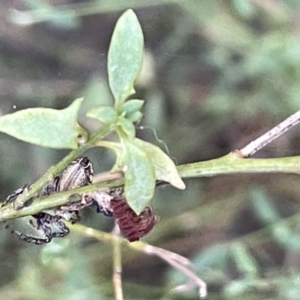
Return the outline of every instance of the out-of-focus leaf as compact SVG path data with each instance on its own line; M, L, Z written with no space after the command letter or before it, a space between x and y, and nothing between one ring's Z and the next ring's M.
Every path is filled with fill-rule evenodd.
M47 1L33 0L35 1L26 0L26 6L31 9L26 11L22 10L23 11L13 10L10 16L13 22L19 25L31 25L42 20L50 22L55 26L59 28L68 29L73 29L77 27L80 23L80 19L76 13L73 9L61 8L50 5Z
M127 10L119 19L114 30L109 49L108 58L108 70L109 84L113 95L115 99L115 107L119 108L126 99L126 98L134 93L134 83L141 69L143 53L143 34L138 20L135 14L132 10Z
M21 140L31 143L46 147L57 148L69 148L74 149L78 147L78 137L81 136L84 140L87 136L87 132L77 123L77 115L81 105L83 98L78 98L70 106L64 109L60 110L45 108L34 108L22 110L12 114L10 114L0 117L0 131L1 131Z
M175 165L168 155L165 154L161 149L154 145L136 138L134 141L135 145L144 151L153 165L155 170L156 179L168 182L175 187L179 189L185 189L185 185L178 173Z
M225 270L229 257L230 252L228 246L225 244L216 244L211 246L210 246L201 250L198 254L196 254L192 260L196 268L199 272L204 273L213 269Z
M71 9L51 9L53 10L49 12L49 18L54 26L65 29L73 29L77 27L79 27L81 19L77 17L76 13Z
M225 287L223 292L226 299L238 299L235 297L239 296L238 300L239 299L241 299L240 297L246 296L246 294L252 287L253 289L254 281L248 278L244 278L241 280L234 280L227 284Z
M125 196L130 207L139 215L152 198L154 193L155 187L155 172L151 162L145 152L140 149L133 144L132 140L126 139L122 139L121 142L123 146L123 150L122 159L118 162L122 164L122 169L124 173L125 181Z
M250 197L249 197L254 209L254 211L260 220L266 225L273 224L280 221L280 215L267 193L264 190L264 189L258 186L251 189L250 193ZM282 224L278 223L276 226L272 226L271 233L275 241L279 244L287 249L290 249L294 251L299 251L300 247L300 243L298 234L295 234L287 224Z
M95 282L94 278L90 271L90 267L89 260L84 256L82 254L80 247L70 247L68 252L65 251L64 255L70 259L68 260L65 258L64 262L68 265L68 272L66 272L63 282L58 286L59 296L54 298L60 300L70 299L74 300L91 299L106 299L102 292L103 287Z
M272 282L276 282L276 286L278 287L278 292L277 299L299 300L300 288L300 276L298 272L291 272L291 274L288 274L284 276L280 276L276 281L276 279Z
M93 118L97 119L103 123L108 125L116 123L118 120L118 115L116 111L113 107L109 106L100 106L91 109L87 112L87 116Z
M230 246L230 248L232 257L235 261L238 269L240 270L244 277L249 277L254 278L259 275L259 271L258 266L255 260L251 254L250 254L242 243L237 242Z
M53 265L59 256L64 254L64 252L66 252L70 246L70 240L66 238L67 239L61 239L57 240L53 239L47 246L48 247L43 247L40 257L41 262L46 266L53 266Z
M256 214L260 220L267 224L273 223L280 220L280 217L269 197L266 193L263 188L259 187L255 187L250 190L250 200L253 206L254 210Z
M274 239L278 244L286 248L287 249L297 252L300 250L300 246L299 235L292 230L288 225L279 223L275 225L277 226L273 226L271 232Z
M254 5L249 1L245 1L233 0L232 3L237 12L243 17L248 18L252 17L255 12Z

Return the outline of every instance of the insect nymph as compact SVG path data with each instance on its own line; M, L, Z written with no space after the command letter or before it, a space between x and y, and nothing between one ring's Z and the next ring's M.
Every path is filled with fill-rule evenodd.
M80 218L76 203L68 206L58 207L48 210L46 210L34 215L20 218L15 220L10 224L6 225L15 236L24 241L40 245L44 243L48 243L55 237L64 237L69 233L69 229L61 219L64 219L73 223L77 222ZM49 181L34 198L39 197L48 196L52 193L75 189L90 184L92 180L93 172L91 163L87 157L83 157L75 160L67 166L60 176L56 176L53 180ZM15 201L19 195L23 193L25 189L29 189L31 185L25 185L24 187L17 190L15 192L8 196L4 204L7 204ZM78 204L81 209L83 204Z

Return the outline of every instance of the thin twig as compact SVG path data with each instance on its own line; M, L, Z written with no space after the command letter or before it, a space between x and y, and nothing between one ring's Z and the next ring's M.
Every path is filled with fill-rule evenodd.
M220 158L214 159L209 161L205 161L182 165L177 167L179 174L182 178L188 178L214 176L222 174L243 173L256 173L260 172L267 173L273 172L280 173L291 173L300 174L300 156L290 157L262 159L241 159L245 157L252 155L272 141L300 122L300 110L295 113L262 136L252 142L242 149L230 153ZM59 163L55 167L51 167L40 179L33 184L28 192L20 195L16 201L17 209L26 203L26 201L35 195L49 179L60 172L64 168L75 158L94 145L96 141L111 131L108 127L103 127L99 132L92 136L88 143L71 152ZM43 200L43 205L38 198L34 202L30 207L25 207L21 210L16 210L9 206L0 208L0 221L1 221L33 214L45 209L56 207L62 205L67 204L68 200L66 196L62 198L63 194L57 193L47 198L52 201ZM107 187L120 186L124 183L121 178L106 182L98 187L104 187L106 183ZM92 187L84 187L89 190L81 190L88 193Z
M33 199L31 205L23 207L22 209L17 210L11 205L6 205L0 208L0 222L5 221L11 219L32 215L50 208L58 207L78 201L78 197L70 197L73 195L80 195L85 194L89 192L103 188L114 188L119 187L123 185L123 179L119 179L109 182L105 181L66 191L54 193L46 197L37 198Z
M172 290L176 292L181 292L186 291L197 286L199 289L199 296L202 298L206 297L207 293L207 289L206 284L196 273L190 261L186 258L180 255L170 251L154 246L148 244L140 241L132 243L130 243L122 237L103 232L90 228L88 228L83 225L79 224L72 225L72 229L85 235L90 236L100 241L109 242L114 243L117 238L120 245L123 244L133 249L144 253L150 255L155 255L159 257L175 268L183 273L187 276L188 280L186 284L177 287Z
M173 289L173 291L178 292L184 292L189 290L197 286L199 289L199 298L203 298L207 296L207 286L205 282L198 276L190 261L186 258L180 255L170 251L154 246L145 244L144 248L144 252L148 254L155 255L159 257L168 263L176 269L180 271L186 275L188 279L187 283L179 286Z
M255 140L251 142L246 146L240 150L238 151L237 151L241 157L248 157L252 155L283 134L296 125L300 122L300 110L297 111L297 112L293 114L273 128Z
M115 299L118 300L123 300L122 279L122 273L121 252L121 247L120 243L121 243L119 236L120 234L120 230L116 222L114 228L112 232L113 242L113 282L115 295Z
M107 135L111 130L109 126L102 126L98 132L91 136L89 140L78 148L72 151L62 160L55 166L49 168L45 174L33 184L32 184L30 189L18 197L14 203L14 208L17 210L25 206L26 201L36 195L41 188L51 179L64 169L69 164L76 158L90 148L95 147L95 143L100 139Z

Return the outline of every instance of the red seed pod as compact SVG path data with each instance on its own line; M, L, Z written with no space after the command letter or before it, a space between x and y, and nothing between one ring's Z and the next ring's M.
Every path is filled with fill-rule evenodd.
M127 203L125 198L122 196L115 196L111 201L111 207L113 211L113 215L123 235L131 242L139 240L142 237L149 233L156 223L158 218L153 214L152 208L148 206L138 215L131 209Z

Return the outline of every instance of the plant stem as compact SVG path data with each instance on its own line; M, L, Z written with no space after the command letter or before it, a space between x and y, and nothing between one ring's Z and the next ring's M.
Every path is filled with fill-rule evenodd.
M243 157L248 157L252 155L283 134L296 125L300 122L300 110L297 111L297 112L291 115L283 121L262 135L258 138L251 142L243 148L237 152Z
M119 264L121 267L120 252L119 246L123 244L137 251L139 251L149 255L154 255L160 258L170 265L178 270L187 276L188 282L184 286L187 290L194 287L199 287L199 295L201 298L206 296L207 292L205 283L196 273L190 261L186 258L180 255L170 251L154 246L148 244L140 241L132 243L130 243L125 239L115 234L110 234L99 231L91 228L86 228L84 225L76 224L71 228L82 234L90 236L100 241L105 241L113 243L113 246L118 244L118 248L114 249L114 269L115 271ZM116 292L116 284L120 284L122 282L115 282L116 278L120 280L119 276L115 277L115 273L114 275L115 292L116 298L114 299L120 300L124 298L122 294L122 298L118 298L118 294ZM177 288L184 288L182 286ZM118 288L120 289L120 285ZM179 289L176 290L180 291Z
M115 222L115 225L112 236L113 236L113 281L114 285L115 299L118 300L123 300L122 281L122 273L121 252L121 241L119 236L120 232L120 230L117 224Z
M75 189L62 192L55 193L50 195L46 197L37 198L33 199L33 202L28 206L26 206L19 210L14 209L11 205L7 205L0 208L0 222L16 218L32 215L45 210L70 204L70 203L77 202L81 200L81 195L92 191L107 187L114 188L119 187L123 185L123 179L118 179L109 182L105 181L90 185Z
M56 165L49 168L47 172L39 179L35 183L31 185L31 187L28 192L25 192L17 198L17 199L14 203L14 208L18 210L24 206L26 201L38 193L45 184L47 182L52 179L65 168L75 159L80 155L90 148L95 147L95 143L100 139L107 135L111 131L110 126L102 126L99 131L92 135L90 139L84 144L79 147L79 148L72 151L63 159Z
M300 156L279 158L257 159L249 159L241 158L233 152L220 158L177 166L179 174L182 178L188 178L209 177L224 174L251 173L289 173L300 174ZM100 182L95 184L72 190L53 194L47 197L41 198L36 198L31 205L20 210L16 210L10 205L0 208L0 221L4 221L10 219L34 214L46 209L49 209L70 203L69 197L74 194L80 194L101 188L106 187L112 188L122 186L123 184L123 178ZM44 185L48 178L49 171L54 169L58 173L61 167L61 161L56 167L50 168L48 172L43 176L43 183ZM69 160L71 161L75 158L68 155ZM64 163L69 163L65 157Z
M300 156L279 158L253 159L249 159L241 158L233 152L220 158L199 162L182 165L177 167L179 175L183 178L209 177L223 174L254 173L289 173L300 174Z

